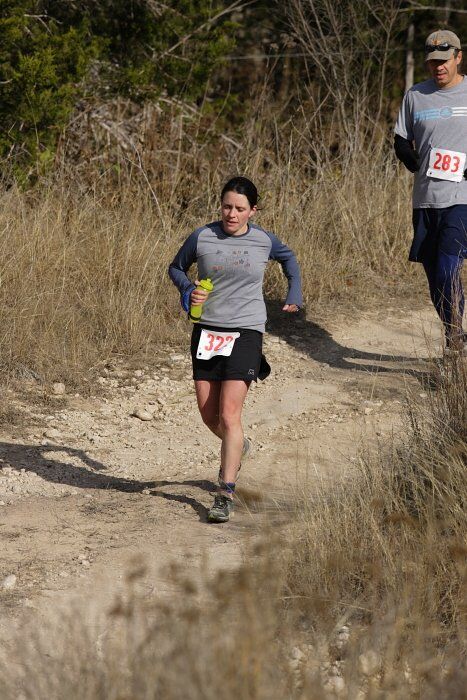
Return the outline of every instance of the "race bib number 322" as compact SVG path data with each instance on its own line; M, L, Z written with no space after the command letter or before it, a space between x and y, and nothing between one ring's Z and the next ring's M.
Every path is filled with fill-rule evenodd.
M458 182L462 181L465 167L466 157L466 153L437 148L431 148L430 155L429 166L427 172L427 176L434 178Z
M239 332L218 331L202 329L196 355L197 359L208 360L216 356L230 356L236 339L240 336Z

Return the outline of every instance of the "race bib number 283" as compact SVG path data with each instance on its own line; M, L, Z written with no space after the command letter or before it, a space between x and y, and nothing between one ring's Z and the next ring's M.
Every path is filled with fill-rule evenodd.
M432 148L430 154L429 166L427 172L427 176L434 178L458 182L462 182L465 167L466 157L466 153L437 148Z
M219 355L224 356L230 356L236 339L240 336L239 332L218 331L202 329L196 355L198 359L207 360Z

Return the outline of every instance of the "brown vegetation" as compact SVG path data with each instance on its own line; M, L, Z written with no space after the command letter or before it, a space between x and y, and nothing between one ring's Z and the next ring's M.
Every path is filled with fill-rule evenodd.
M213 147L197 147L195 140L177 155L177 133L172 134L175 153L170 159L165 152L148 163L127 159L116 171L112 165L99 178L94 170L64 171L27 193L15 187L1 192L0 301L2 333L0 337L1 373L5 376L28 372L48 380L64 379L77 385L94 368L115 353L127 356L148 351L153 345L170 337L175 343L181 317L177 294L167 277L167 266L181 242L195 227L218 216L218 196L223 180L234 173L246 173L258 183L262 197L258 223L280 235L297 253L302 267L305 297L312 316L323 301L368 303L373 295L403 286L411 273L405 257L409 232L408 182L386 151L373 160L368 155L357 157L345 169L313 151L314 127L304 122L299 132L296 127L274 140L268 130L251 125L245 130L244 144L225 143L217 153ZM282 296L285 284L276 265L267 278L267 295ZM198 175L190 175L195 161ZM166 146L169 150L171 134L167 133Z

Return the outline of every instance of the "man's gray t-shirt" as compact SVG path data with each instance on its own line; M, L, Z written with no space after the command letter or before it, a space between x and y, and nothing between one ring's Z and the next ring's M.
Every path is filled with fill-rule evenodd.
M415 85L405 94L395 127L395 133L414 143L420 157L420 170L415 173L413 193L413 208L443 208L459 204L467 204L467 180L463 179L459 183L427 176L431 148L445 149L458 152L467 153L467 80L464 76L463 81L451 88L438 89L433 78Z
M194 285L186 274L191 265L196 262L198 267L198 279L211 278L214 288L203 305L201 321L205 324L218 327L251 329L265 332L266 310L262 289L264 274L268 260L277 260L281 265L290 285L285 303L299 306L303 305L299 268L294 253L273 234L254 224L249 224L247 233L235 236L226 234L222 228L221 222L213 222L198 229L189 236L176 255L169 268L169 275L180 291L183 306L187 309L188 300Z

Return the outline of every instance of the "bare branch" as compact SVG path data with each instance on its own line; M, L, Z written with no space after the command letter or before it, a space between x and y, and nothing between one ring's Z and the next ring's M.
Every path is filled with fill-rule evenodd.
M346 154L350 158L356 153L370 153L373 147L380 148L383 136L382 119L388 82L389 59L393 51L391 43L401 4L400 0L361 0L357 3L352 0L290 0L288 7L289 26L295 42L307 56L306 66L310 73L310 95L321 89L320 107L310 115L310 143L316 143L316 136L323 142L323 131L337 138L342 155ZM320 157L322 144L312 147L316 158Z

